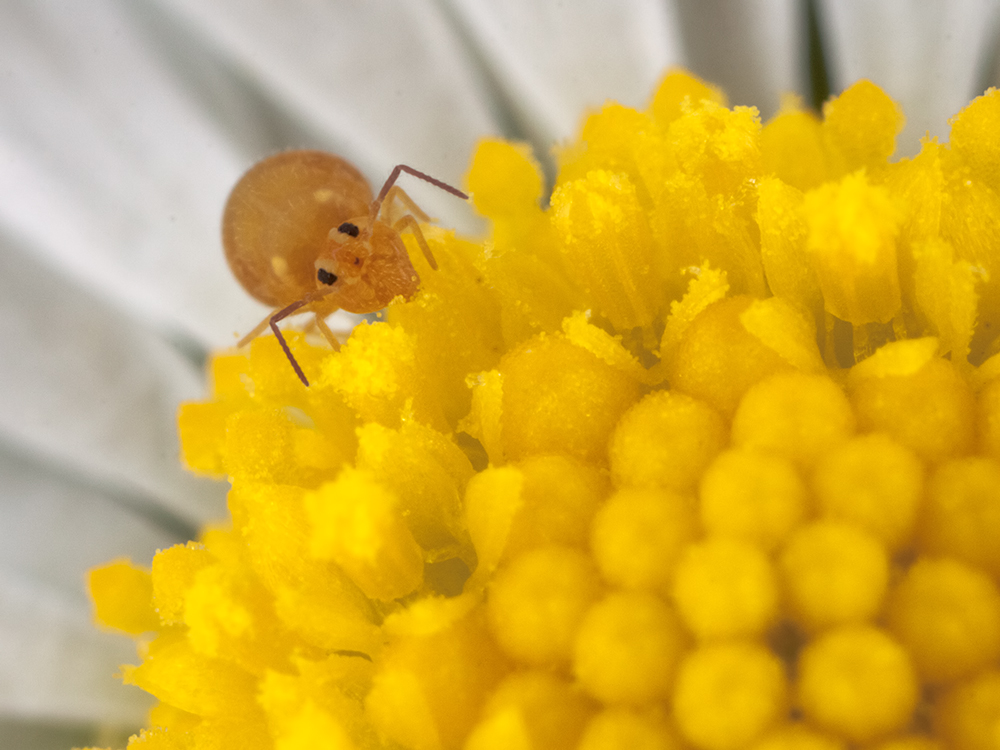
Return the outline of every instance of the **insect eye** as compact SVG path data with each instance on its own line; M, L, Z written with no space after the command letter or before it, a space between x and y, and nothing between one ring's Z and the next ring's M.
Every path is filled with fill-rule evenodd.
M331 285L337 281L337 276L322 268L320 268L317 273L317 277L320 282L326 285Z
M343 222L338 228L338 232L348 235L352 237L358 237L359 233L359 229L358 226L350 222Z

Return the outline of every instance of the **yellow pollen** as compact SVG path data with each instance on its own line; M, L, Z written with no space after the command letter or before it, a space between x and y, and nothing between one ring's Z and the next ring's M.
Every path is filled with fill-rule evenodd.
M124 679L160 700L131 750L343 748L349 750L667 749L976 750L995 748L1000 717L1000 222L1000 91L990 90L954 117L951 144L925 141L917 157L892 160L903 114L876 85L862 80L812 113L792 98L764 125L753 107L726 108L722 92L676 69L665 76L644 110L609 103L588 115L579 138L559 148L552 196L530 147L487 138L473 155L466 185L490 232L475 240L429 225L422 230L439 268L433 270L410 232L402 235L421 286L411 300L397 298L376 322L359 324L338 352L313 333L288 330L288 343L311 384L305 388L271 336L211 357L209 395L179 412L183 462L198 475L229 478L229 520L155 556L150 571L119 560L91 573L98 622L140 638L139 664L123 668Z

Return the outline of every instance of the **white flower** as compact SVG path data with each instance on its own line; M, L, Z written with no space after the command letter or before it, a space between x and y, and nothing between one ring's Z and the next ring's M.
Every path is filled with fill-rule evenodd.
M811 15L806 0L576 0L395 0L87 0L5 0L0 7L0 734L3 746L54 747L109 741L100 731L129 730L143 721L146 697L113 678L118 663L133 659L130 641L94 629L84 586L84 570L121 554L146 565L156 549L194 535L200 523L223 516L225 487L186 476L176 458L176 403L202 394L201 363L209 349L230 345L264 315L227 272L218 237L219 215L228 190L245 168L265 154L288 147L314 146L338 152L356 163L376 185L400 161L458 185L476 138L492 133L532 141L540 157L573 130L583 109L609 98L640 106L665 67L680 64L726 89L733 103L759 105L765 117L776 111L782 90L811 95L809 21L812 16L833 93L859 77L870 77L903 105L908 121L900 152L913 153L924 131L947 139L947 117L996 80L998 0L818 0ZM446 223L473 226L465 209L415 185L414 194Z

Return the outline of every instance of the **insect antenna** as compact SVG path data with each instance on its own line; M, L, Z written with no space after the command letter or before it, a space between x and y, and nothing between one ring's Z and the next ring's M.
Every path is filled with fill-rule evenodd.
M405 172L429 183L451 194L464 200L468 200L469 196L460 190L444 182L404 164L398 164L394 168L380 190L376 198L372 203L370 211L370 216L373 221L377 215L388 193L399 177L401 173Z

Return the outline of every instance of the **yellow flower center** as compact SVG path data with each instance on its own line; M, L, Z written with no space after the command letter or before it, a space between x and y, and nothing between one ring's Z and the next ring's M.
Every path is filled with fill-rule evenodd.
M229 478L231 523L206 529L199 541L159 552L149 573L120 561L93 572L91 584L100 622L140 637L142 661L123 676L161 700L133 748L404 748L434 750L807 747L933 747L932 738L958 750L992 747L1000 715L1000 222L1000 93L992 89L954 118L951 144L926 141L918 157L890 163L903 115L883 91L863 80L826 105L822 120L791 102L763 128L753 107L726 108L722 94L683 72L670 72L644 112L609 104L586 119L580 139L558 149L558 178L546 208L540 170L526 147L492 140L479 145L467 179L474 205L493 225L483 242L425 227L438 271L406 237L422 288L412 300L391 305L383 322L360 325L339 353L294 331L288 341L313 386L302 386L273 337L213 357L211 399L181 407L183 459L197 473Z

